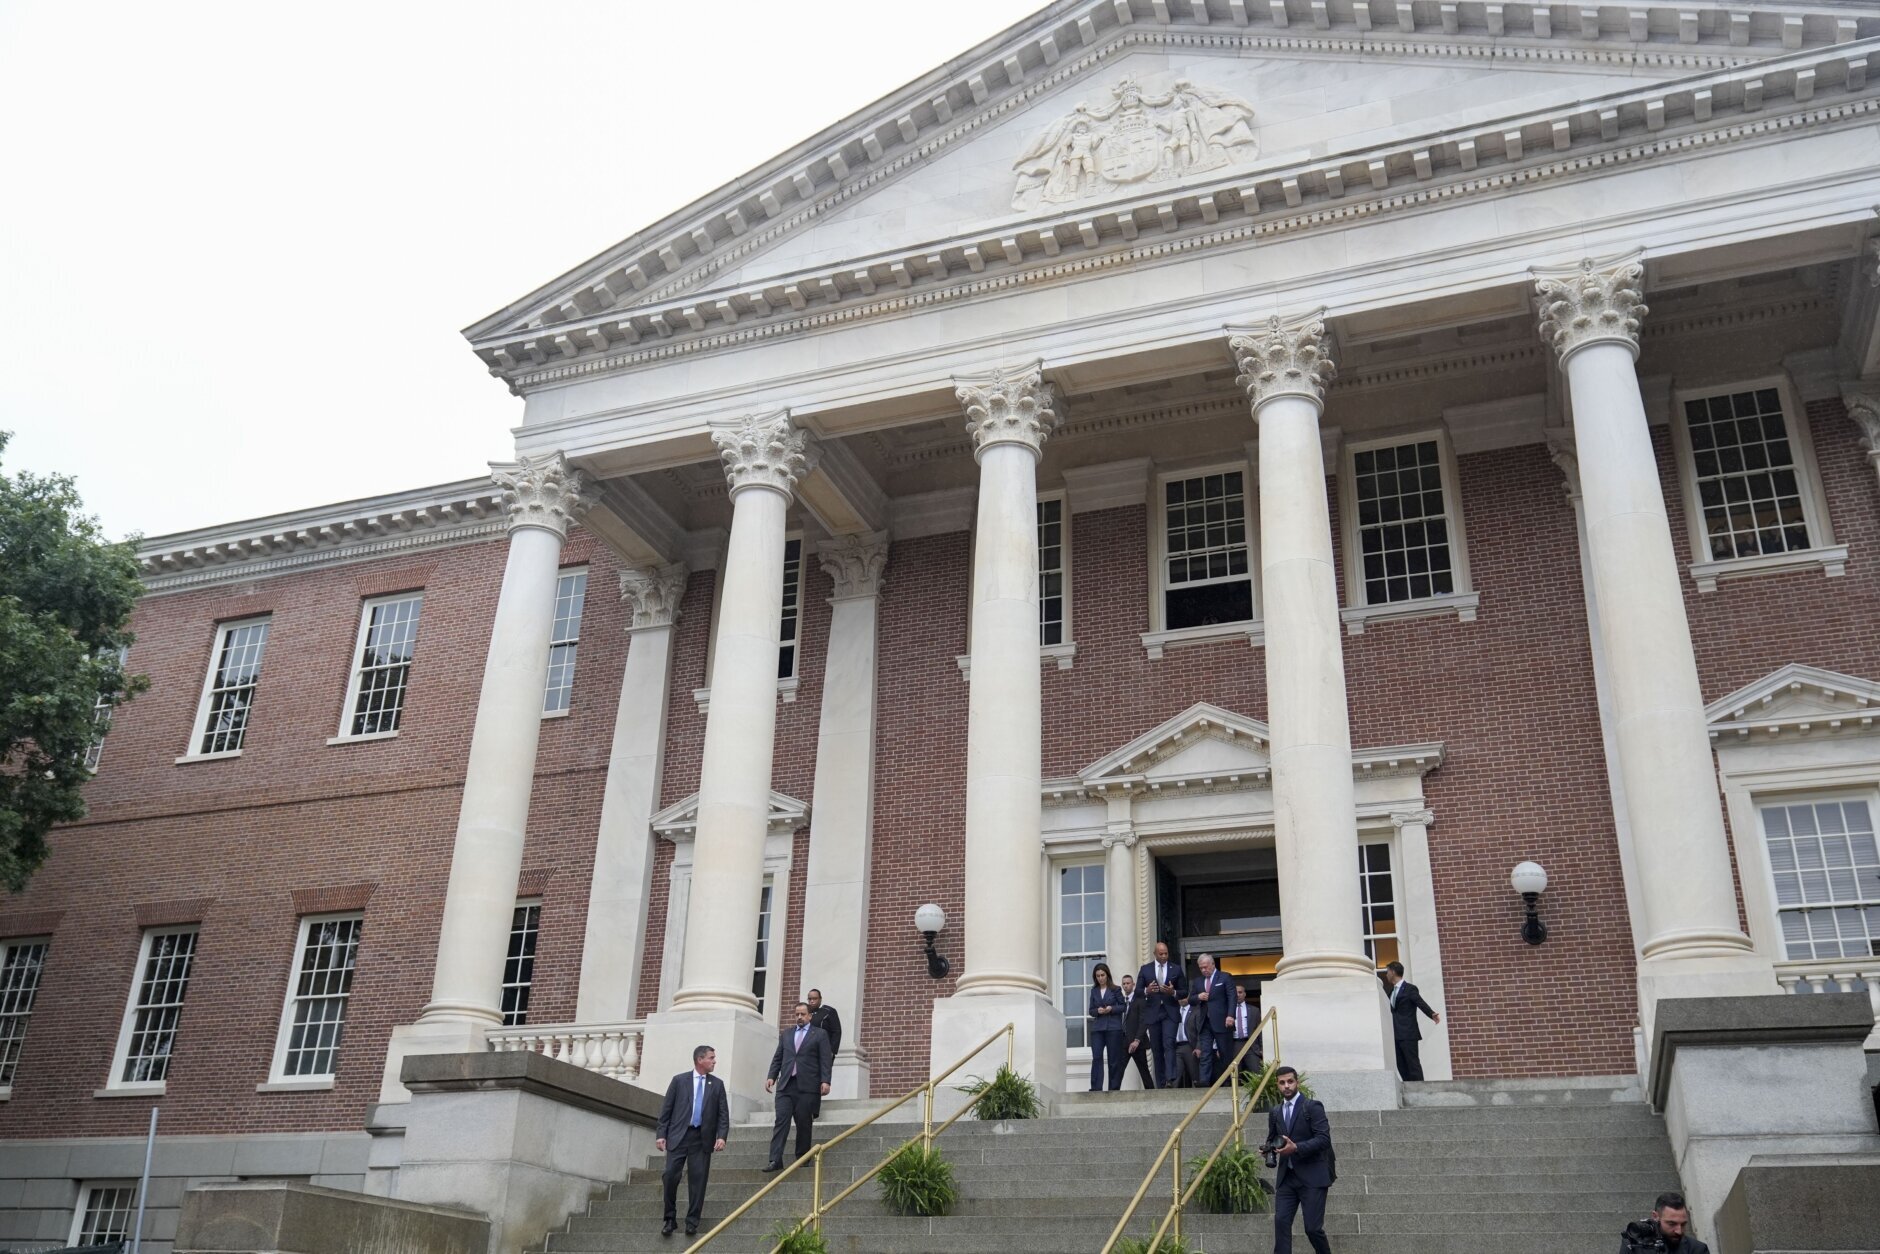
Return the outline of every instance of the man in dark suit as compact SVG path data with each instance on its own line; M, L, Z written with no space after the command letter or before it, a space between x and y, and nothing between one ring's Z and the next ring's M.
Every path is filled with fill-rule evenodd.
M1235 996L1231 979L1216 968L1213 956L1204 952L1198 959L1201 974L1189 994L1190 1005L1201 1009L1201 1029L1196 1042L1200 1050L1198 1080L1203 1087L1209 1085L1221 1072L1230 1051L1232 1014Z
M834 1007L824 1004L820 990L812 988L805 996L811 1013L811 1023L822 1030L829 1037L831 1058L839 1053L843 1030L839 1015Z
M1176 1074L1171 1080L1169 1087L1192 1088L1198 1085L1201 1054L1200 1040L1204 1029L1205 1015L1200 1002L1191 1001L1180 1009L1176 1032L1175 1059Z
M1261 1015L1258 1000L1249 1001L1247 986L1243 982L1235 985L1236 1004L1233 1012L1231 1054L1239 1056L1238 1068L1244 1075L1255 1073L1262 1068L1263 1042L1257 1038ZM1243 1055L1240 1051L1250 1036L1256 1038Z
M1424 1078L1419 1056L1420 1028L1415 1016L1419 1010L1440 1025L1440 1014L1425 1002L1415 985L1405 980L1403 963L1394 961L1387 966L1382 974L1388 994L1395 1044L1397 1067L1403 1081L1420 1081Z
M656 1148L668 1154L663 1174L664 1215L661 1236L670 1236L675 1229L676 1196L681 1172L687 1176L688 1200L686 1235L697 1235L713 1152L724 1150L729 1130L729 1108L724 1084L712 1074L715 1068L715 1049L703 1044L694 1049L692 1071L678 1073L668 1085L656 1127Z
M1153 1059L1157 1087L1170 1087L1174 1085L1179 1069L1176 1041L1180 1013L1187 1000L1186 978L1179 965L1171 962L1167 943L1158 941L1154 948L1154 961L1143 965L1137 976L1137 987L1145 1002L1143 1022Z
M1296 1213L1303 1211L1305 1235L1316 1254L1330 1254L1331 1246L1323 1228L1328 1189L1335 1180L1335 1163L1328 1121L1323 1105L1316 1100L1298 1095L1298 1078L1295 1069L1282 1065L1275 1070L1279 1101L1268 1113L1267 1144L1276 1145L1277 1163L1274 1191L1274 1254L1292 1254L1292 1225Z
M784 1142L792 1121L796 1127L795 1158L800 1158L810 1149L813 1121L819 1110L821 1097L829 1094L834 1056L827 1034L811 1023L811 1010L806 1000L795 1005L795 1026L783 1030L766 1079L766 1091L775 1093L775 1118L766 1173L781 1171Z
M1125 973L1120 983L1125 998L1124 1027L1126 1057L1132 1061L1139 1075L1143 1089L1150 1090L1156 1087L1149 1068L1147 1032L1143 1022L1146 1000L1136 991L1133 977Z

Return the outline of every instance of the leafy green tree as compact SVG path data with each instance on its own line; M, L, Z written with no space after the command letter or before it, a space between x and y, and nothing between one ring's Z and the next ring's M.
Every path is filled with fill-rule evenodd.
M86 811L80 788L91 776L85 765L87 752L106 728L97 711L124 702L148 685L145 677L127 675L121 660L133 637L125 628L141 590L132 542L107 543L95 519L82 513L82 503L71 477L24 472L0 476L0 884L18 892L47 856L46 834L54 824L80 819ZM9 433L0 432L0 453L4 452Z

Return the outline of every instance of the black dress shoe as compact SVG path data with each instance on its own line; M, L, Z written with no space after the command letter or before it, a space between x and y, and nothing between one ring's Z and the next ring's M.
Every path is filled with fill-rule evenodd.
M696 1227L688 1226L685 1231L685 1235L688 1237L695 1237L699 1231Z
M768 1174L779 1172L783 1169L783 1165L779 1162L774 1162L766 1165L762 1170L763 1173Z
M670 1237L676 1229L677 1225L675 1221L671 1220L667 1220L663 1222L660 1235L663 1237Z

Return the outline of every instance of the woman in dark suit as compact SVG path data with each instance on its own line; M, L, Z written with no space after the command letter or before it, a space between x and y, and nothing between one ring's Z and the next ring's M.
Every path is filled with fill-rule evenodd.
M1123 1017L1126 1004L1120 990L1112 983L1110 967L1100 961L1093 969L1087 1008L1092 1059L1090 1078L1090 1092L1102 1091L1106 1075L1109 1089L1119 1091L1126 1059Z

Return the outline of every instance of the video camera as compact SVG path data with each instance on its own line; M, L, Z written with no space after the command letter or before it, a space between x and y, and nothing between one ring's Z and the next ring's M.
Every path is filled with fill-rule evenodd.
M1638 1220L1628 1224L1622 1236L1623 1254L1668 1254L1668 1246L1655 1220Z

